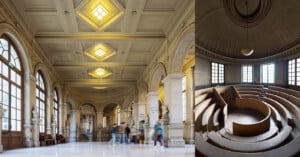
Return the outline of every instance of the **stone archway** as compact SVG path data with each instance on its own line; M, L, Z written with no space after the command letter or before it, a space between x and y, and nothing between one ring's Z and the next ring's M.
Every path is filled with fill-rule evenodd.
M80 118L79 137L79 141L93 141L94 131L96 131L96 107L93 105L89 103L85 103L81 105L79 109L80 109Z
M31 59L29 55L29 49L16 29L11 25L4 22L0 24L0 36L4 35L8 36L11 41L13 42L16 48L19 53L18 54L22 64L22 68L24 75L23 74L24 85L23 89L24 91L23 114L23 121L24 129L23 133L24 137L24 141L22 142L25 146L29 147L33 145L30 128L31 128L31 106L35 104L31 103L30 95L31 91L30 86L30 82L32 81L33 77L31 74L33 70L31 64Z

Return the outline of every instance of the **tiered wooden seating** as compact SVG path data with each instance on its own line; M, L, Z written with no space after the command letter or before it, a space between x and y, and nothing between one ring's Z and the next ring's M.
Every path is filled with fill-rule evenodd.
M287 108L277 101L272 99L273 98L264 97L263 100L264 101L269 104L276 108L276 109L284 118L287 123L291 125L293 124L293 119L292 115L287 109Z
M263 86L261 85L235 85L234 88L238 91L238 95L239 94L241 98L252 98L257 99L259 98L261 93L263 89Z
M52 135L48 134L40 133L39 137L40 145L43 146L50 145L54 145L55 144L55 140L53 139Z
M226 131L225 130L224 128L219 131L219 132L223 137L228 139L229 140L240 142L251 143L263 141L268 139L274 136L278 133L279 129L276 127L274 126L270 128L270 130L264 133L254 136L248 137L236 136L231 134Z
M286 108L296 116L299 121L300 119L300 111L299 107L298 107L293 103L286 99L277 95L276 95L269 93L269 92L267 89L266 97L272 98L273 99L284 105Z
M289 136L292 130L293 129L289 126L285 126L282 131L277 134L277 135L270 139L263 141L251 143L245 142L238 142L229 140L225 138L222 138L222 136L216 132L212 131L208 133L208 137L211 142L224 148L228 150L242 152L257 152L267 150L275 147L283 143Z
M270 89L263 89L263 85L238 85L233 87L231 86L218 87L200 90L196 95L195 114L195 138L196 150L194 154L202 156L213 156L236 157L245 156L252 157L273 156L277 157L286 156L300 156L300 149L299 145L300 141L300 92L279 87L270 86ZM239 124L233 121L232 124L233 129L229 128L224 128L226 119L234 109L238 107L245 107L253 110L257 110L265 116L256 123L247 125L243 124ZM241 134L236 132L236 130L244 132ZM248 96L248 100L244 98Z

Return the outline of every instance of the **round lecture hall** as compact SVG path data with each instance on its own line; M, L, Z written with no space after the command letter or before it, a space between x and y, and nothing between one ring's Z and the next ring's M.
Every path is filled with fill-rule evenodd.
M195 0L50 0L0 0L0 7L0 145L0 156L13 157L31 157L100 156L104 157L113 156L128 157L143 156L147 157L158 156L176 156L181 157L194 155L194 133L193 112L194 92L193 79L195 60ZM112 137L112 127L115 123L119 126L124 121L131 129L132 136L136 136L134 144L121 145L117 136L117 145L112 145L109 141ZM151 135L158 120L160 120L163 130L163 148L158 149L153 147L153 142Z
M196 40L195 101L194 111L195 115L195 157L202 157L300 157L300 151L300 36L300 23L299 19L300 11L300 2L296 0L287 1L273 0L216 0L212 1L198 0L196 4Z

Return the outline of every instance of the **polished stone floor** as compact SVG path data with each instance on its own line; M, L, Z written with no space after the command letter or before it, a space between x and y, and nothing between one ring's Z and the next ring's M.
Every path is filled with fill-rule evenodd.
M59 145L30 148L26 148L11 150L4 151L0 156L1 157L170 157L194 157L194 149L195 149L194 145L187 145L183 148L163 148L155 147L151 145L141 145L137 144L121 145L118 144L114 146L111 145L106 142L76 142L78 143L57 144Z

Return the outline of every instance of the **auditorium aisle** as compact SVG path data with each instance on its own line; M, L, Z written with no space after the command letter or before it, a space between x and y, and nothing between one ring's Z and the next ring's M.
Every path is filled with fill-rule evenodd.
M183 148L156 148L151 145L136 145L132 144L126 145L117 145L113 146L105 142L76 142L78 143L57 144L59 145L31 148L27 148L11 150L4 151L0 156L7 157L165 157L169 156L176 157L194 157L194 149L195 151L194 145L187 145Z

